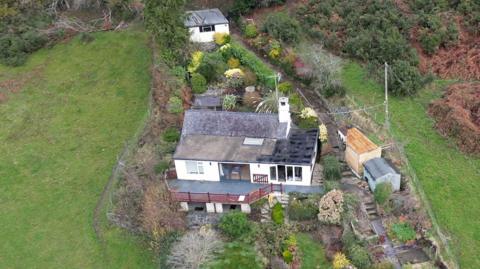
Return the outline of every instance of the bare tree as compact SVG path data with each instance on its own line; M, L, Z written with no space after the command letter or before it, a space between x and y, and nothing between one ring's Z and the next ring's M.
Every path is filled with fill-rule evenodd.
M219 250L222 246L222 242L215 231L208 226L204 226L198 230L188 231L172 249L170 256L168 258L168 264L174 269L198 269L203 264L205 264L212 260L215 252Z

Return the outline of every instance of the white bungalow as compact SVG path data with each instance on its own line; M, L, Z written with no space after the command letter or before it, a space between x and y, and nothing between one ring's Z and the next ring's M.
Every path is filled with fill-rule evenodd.
M262 196L274 191L287 192L295 191L302 192L320 192L322 189L311 186L318 145L318 130L301 130L292 125L289 109L288 98L282 97L279 101L279 114L273 114L219 111L207 110L188 110L185 114L181 139L176 149L174 157L177 179L169 183L170 187L178 192L184 193L176 196L178 201L185 202L212 200L211 194L225 194L232 195L224 204L248 204ZM215 196L220 208L225 197ZM209 197L202 196L197 193L209 193ZM192 199L192 192L198 194L196 199ZM216 207L214 211L218 212L223 210ZM251 194L261 189L260 193Z
M214 41L213 35L216 33L229 33L229 22L224 16L219 9L215 8L216 9L211 9L191 11L187 11L186 14L185 26L189 29L190 33L190 40L193 42L210 42Z

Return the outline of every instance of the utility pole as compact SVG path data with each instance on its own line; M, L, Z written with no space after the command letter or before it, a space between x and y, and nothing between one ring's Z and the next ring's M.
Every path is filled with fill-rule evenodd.
M385 86L384 84L385 92L385 102L384 100L385 106L385 125L388 131L389 127L390 128L389 123L389 119L388 100L388 66L387 62L385 62L384 67L385 68L384 75L384 80Z

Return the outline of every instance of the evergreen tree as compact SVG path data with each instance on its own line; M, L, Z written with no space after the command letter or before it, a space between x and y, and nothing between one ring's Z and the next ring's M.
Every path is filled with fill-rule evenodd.
M186 53L185 46L188 41L189 33L184 24L185 12L184 10L185 0L145 0L145 8L144 10L145 22L147 29L151 32L162 47L163 55L162 55L167 62L176 64L183 63L186 57Z

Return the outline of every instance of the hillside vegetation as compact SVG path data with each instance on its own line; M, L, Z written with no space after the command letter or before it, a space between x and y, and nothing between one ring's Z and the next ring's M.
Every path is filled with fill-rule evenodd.
M82 42L77 38L67 44L60 44L51 49L43 49L33 54L24 66L15 68L0 67L0 87L4 97L0 105L0 177L2 181L0 188L0 239L0 268L151 268L155 266L146 246L133 237L113 227L105 230L105 245L96 237L92 226L93 210L116 161L116 156L121 152L125 142L141 127L147 111L147 102L151 79L148 71L151 61L151 53L147 45L146 35L142 32L130 31L93 34L94 40L89 43Z

